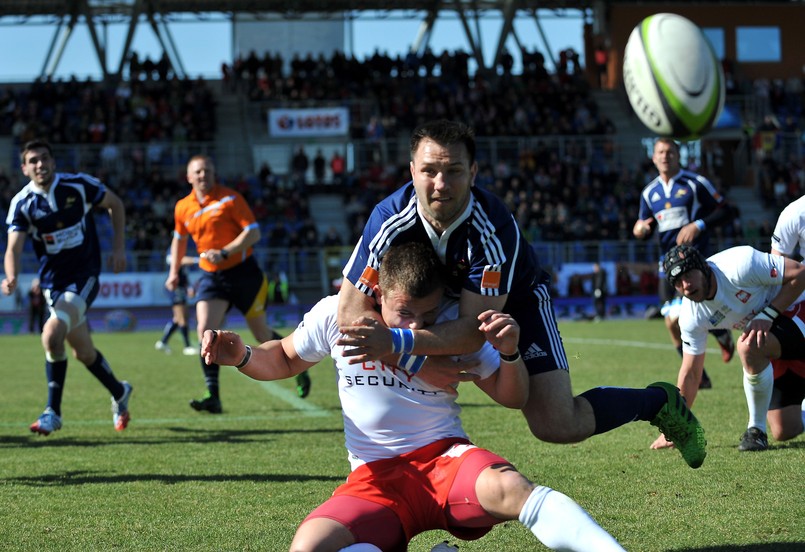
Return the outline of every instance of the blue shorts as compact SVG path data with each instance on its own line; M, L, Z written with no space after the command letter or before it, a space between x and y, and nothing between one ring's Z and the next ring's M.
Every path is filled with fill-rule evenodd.
M88 310L98 295L100 288L98 277L92 276L77 280L57 289L55 288L48 289L45 294L48 307L52 308L63 295L67 292L71 292L81 297L86 304Z
M557 370L569 370L569 366L555 317L550 290L551 275L543 271L532 285L529 293L510 295L502 311L511 315L517 322L521 329L519 345L519 349L530 376L531 375Z
M188 302L188 291L187 287L183 286L179 286L173 290L170 294L171 302L172 305L186 305Z
M233 305L248 318L264 315L268 297L268 285L266 277L253 257L249 257L242 263L226 270L214 272L202 271L202 275L198 281L196 297L198 301L218 299L227 301L230 309Z

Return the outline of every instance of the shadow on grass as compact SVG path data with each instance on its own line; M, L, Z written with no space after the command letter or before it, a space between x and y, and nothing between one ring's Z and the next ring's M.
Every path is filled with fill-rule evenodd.
M129 433L115 439L100 438L96 440L53 435L45 437L35 435L25 436L4 436L0 442L0 449L30 448L82 447L115 446L123 445L132 446L185 443L241 443L265 441L273 437L287 435L301 435L343 433L343 428L321 429L304 429L270 430L253 429L246 430L176 427L160 428L159 431L172 432L176 436L167 436L163 439L146 438L138 439L137 433Z
M749 544L711 546L692 548L669 549L668 552L801 552L805 551L805 543L788 543L779 542L775 543Z
M40 475L29 477L14 477L3 479L8 483L34 487L65 487L98 484L116 484L134 482L157 482L169 485L191 482L230 482L279 483L300 483L312 481L323 482L343 483L344 476L300 474L274 474L252 473L224 475L220 474L207 475L199 474L156 474L152 473L136 474L105 475L88 471L68 471L60 474Z

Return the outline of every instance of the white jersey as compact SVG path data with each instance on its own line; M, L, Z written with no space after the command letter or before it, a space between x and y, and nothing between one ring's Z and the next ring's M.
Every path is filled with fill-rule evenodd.
M798 253L801 257L805 258L805 195L792 202L781 212L774 230L771 241L771 247L789 257L792 257Z
M684 353L699 355L705 353L708 331L714 329L733 329L742 331L748 322L778 295L783 281L785 258L756 250L748 246L741 246L728 249L706 259L716 278L717 290L714 299L696 302L683 297L679 320Z
M337 382L343 417L346 442L350 463L353 470L364 463L397 456L444 438L453 437L467 438L459 417L460 409L455 396L431 385L401 369L375 361L350 366L342 355L343 347L335 345L340 335L337 323L338 295L323 298L306 314L294 333L293 345L300 358L309 362L318 362L330 355L334 360L337 373ZM479 352L461 357L479 360L479 366L471 370L483 379L493 374L499 367L499 354L488 342ZM442 310L436 322L457 318L457 303L453 302Z

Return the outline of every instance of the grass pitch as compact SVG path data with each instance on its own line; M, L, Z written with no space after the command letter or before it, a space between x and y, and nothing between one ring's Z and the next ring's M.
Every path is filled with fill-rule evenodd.
M94 337L118 376L134 384L129 428L123 433L114 432L108 394L77 361L70 361L63 405L63 428L46 438L29 433L28 427L43 410L46 396L42 350L37 336L3 336L0 382L0 550L195 550L199 551L286 550L298 523L342 482L348 473L340 410L330 362L312 369L313 389L308 400L297 399L292 380L260 384L225 367L222 371L223 416L202 415L189 409L188 400L203 393L203 378L196 358L154 351L156 331L124 334L100 333ZM505 456L532 480L569 494L630 551L742 551L769 552L805 550L805 437L774 444L764 453L739 453L736 448L747 418L738 359L724 366L712 340L707 366L715 388L700 392L694 410L706 429L709 455L701 469L690 470L675 450L652 451L648 448L657 431L646 422L634 423L576 445L550 445L532 438L520 413L497 406L471 384L460 386L464 424L475 443ZM662 321L569 322L561 325L576 394L596 385L644 386L658 380L675 382L679 361L668 340ZM461 542L440 531L419 535L410 545L411 552L425 552L445 538L460 545L461 551L529 551L546 549L517 522L506 522L479 541Z

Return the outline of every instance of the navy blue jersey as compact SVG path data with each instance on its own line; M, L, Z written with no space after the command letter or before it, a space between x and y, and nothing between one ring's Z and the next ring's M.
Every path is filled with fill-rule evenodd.
M653 217L657 224L657 230L662 251L666 252L676 245L676 239L680 229L687 224L698 219L702 219L715 211L725 200L705 177L689 171L682 170L670 180L670 186L666 186L659 176L650 182L641 193L639 218L643 220ZM699 236L693 245L707 256L708 252L709 232L706 228Z
M447 269L449 294L457 298L462 289L486 296L510 295L509 300L518 294L530 294L540 269L535 253L521 233L512 215L504 203L487 191L472 187L471 200L465 212L439 237L430 225L425 223L418 212L416 195L413 184L409 182L377 205L367 221L362 236L342 274L365 295L372 295L371 288L383 257L390 245L417 242L431 243Z
M44 192L32 183L27 184L11 201L7 220L8 232L24 232L31 237L35 254L39 262L39 275L42 289L59 289L83 278L97 277L101 270L100 246L92 212L93 208L102 201L106 193L106 187L94 177L84 174L57 173L48 192Z

